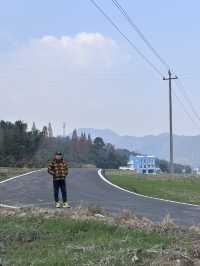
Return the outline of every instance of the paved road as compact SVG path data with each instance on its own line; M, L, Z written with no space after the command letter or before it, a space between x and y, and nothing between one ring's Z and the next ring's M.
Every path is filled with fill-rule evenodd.
M68 197L71 205L75 206L82 201L86 204L94 204L104 208L108 211L116 214L120 212L124 209L128 209L140 216L144 216L149 218L155 222L159 222L169 212L178 224L188 224L186 225L200 224L200 207L195 207L145 198L127 193L111 186L103 181L98 175L97 170L93 169L71 169L67 179L68 193ZM53 207L52 194L52 178L45 171L41 171L15 179L5 183L0 184L0 203L15 206L28 206L49 207Z

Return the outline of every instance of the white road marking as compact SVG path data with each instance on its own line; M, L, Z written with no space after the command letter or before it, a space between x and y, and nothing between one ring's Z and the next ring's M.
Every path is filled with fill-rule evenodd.
M0 207L3 208L17 209L18 209L22 208L18 206L13 206L4 204L0 204Z
M102 173L102 169L99 169L98 172L98 174L102 180L113 187L114 187L122 191L126 192L130 194L134 194L133 195L145 198L152 199L159 201L161 201L171 203L181 205L196 207L200 209L200 205L197 205L188 203L178 202L170 200L163 199L149 196L147 196L133 192L118 186L119 185L116 185L111 182L106 178L104 177Z
M43 170L44 169L40 169L38 170L37 170L26 173L16 176L6 179L2 181L0 181L0 184L8 182L21 177L32 174L33 173L35 173Z
M27 173L16 176L6 179L2 181L0 181L0 184L2 184L16 179L24 176L29 175L33 173L35 173L43 170L45 169L41 169L33 171ZM23 208L27 206L15 206L4 204L0 204L0 207L4 208L17 209Z

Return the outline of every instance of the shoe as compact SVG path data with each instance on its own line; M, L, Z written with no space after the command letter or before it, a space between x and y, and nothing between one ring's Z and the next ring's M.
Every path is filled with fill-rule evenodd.
M70 208L70 204L69 206L68 202L64 202L63 204L63 208Z
M60 208L61 207L60 202L56 202L55 205L56 208Z

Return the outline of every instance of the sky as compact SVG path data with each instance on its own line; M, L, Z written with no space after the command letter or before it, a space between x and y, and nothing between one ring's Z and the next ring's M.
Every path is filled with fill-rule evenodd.
M60 1L46 0L9 0L5 1L0 0L1 7L0 12L0 88L1 92L0 119L12 121L21 119L31 125L34 120L38 129L51 122L54 129L55 134L62 134L62 123L66 122L68 132L75 128L85 127L102 128L109 128L122 135L130 135L139 136L157 134L168 132L169 128L168 116L168 84L157 75L106 20L92 4L89 0ZM196 0L170 0L166 2L157 0L147 1L118 0L126 9L133 20L156 49L181 79L187 92L197 111L200 112L200 105L199 101L200 93L199 87L200 81L199 71L200 67L199 53L200 41L199 16L200 2ZM184 99L180 90L173 84L175 92L181 99L190 115L186 114L176 97L173 97L174 133L184 135L199 135L200 122L193 114L190 107ZM152 54L113 5L111 0L96 0L129 38L156 66L166 76L168 72ZM193 117L193 123L189 117Z

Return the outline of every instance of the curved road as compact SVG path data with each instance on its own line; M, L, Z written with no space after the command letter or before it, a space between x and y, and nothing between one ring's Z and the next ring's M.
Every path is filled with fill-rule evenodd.
M102 180L99 176L96 169L70 169L70 173L67 179L68 195L69 201L72 207L82 202L85 204L95 204L114 214L121 212L124 208L132 211L139 216L144 216L156 222L160 222L166 214L170 214L178 224L187 225L200 224L200 207L184 205L157 200L134 195L113 187ZM19 207L27 207L31 206L38 207L52 207L53 205L52 177L48 175L45 170L17 178L4 183L0 183L0 204L9 205Z

